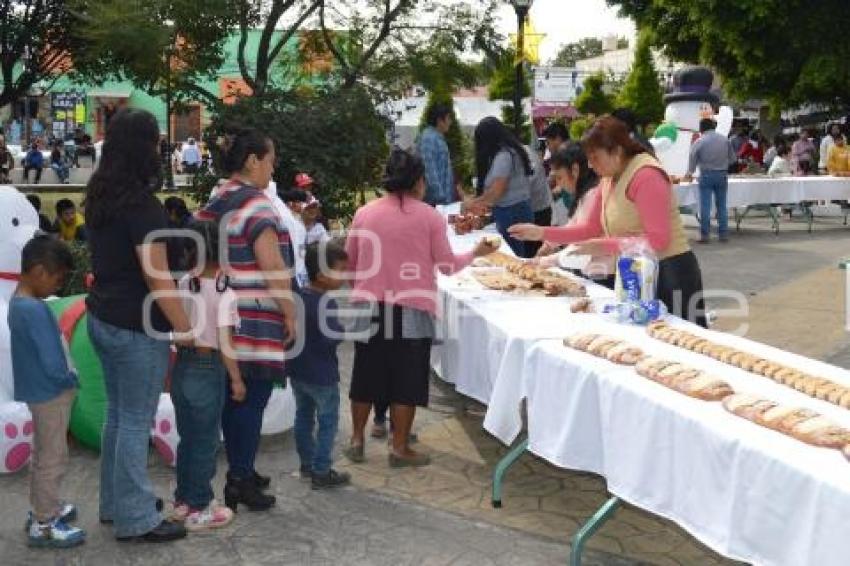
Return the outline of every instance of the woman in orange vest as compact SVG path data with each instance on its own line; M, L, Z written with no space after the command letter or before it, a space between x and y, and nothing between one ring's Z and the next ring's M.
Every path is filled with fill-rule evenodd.
M589 205L589 210L584 222L568 226L543 228L530 224L517 224L508 229L512 237L523 240L541 240L562 244L580 242L578 254L598 256L619 254L624 240L642 236L659 258L657 295L671 313L706 327L701 275L697 259L691 250L681 222L677 200L666 172L644 147L631 138L625 124L607 115L597 120L581 141L590 165L602 179Z

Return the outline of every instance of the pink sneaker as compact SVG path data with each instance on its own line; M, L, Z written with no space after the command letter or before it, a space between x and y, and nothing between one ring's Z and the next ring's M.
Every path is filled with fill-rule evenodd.
M175 522L184 522L190 513L190 509L188 504L180 502L175 501L173 504L173 508L170 514L169 519Z
M185 526L188 531L198 531L212 529L226 526L233 521L233 512L229 507L219 505L213 500L206 509L190 512L185 521Z

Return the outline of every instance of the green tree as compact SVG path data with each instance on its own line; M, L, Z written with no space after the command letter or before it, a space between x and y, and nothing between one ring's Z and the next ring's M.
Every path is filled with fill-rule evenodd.
M641 33L638 39L634 62L630 72L617 98L617 105L627 107L634 112L639 124L645 125L651 122L658 122L662 119L664 112L663 94L652 56L649 37L647 33Z
M74 66L77 73L93 82L128 79L138 88L153 96L172 95L177 101L187 99L202 100L209 105L217 105L220 101L217 93L210 92L199 86L200 79L214 77L224 60L223 46L235 21L233 0L208 0L201 11L194 0L147 0L143 2L128 2L124 0L99 0L91 3L76 24L86 43L74 52Z
M0 108L16 101L29 92L31 88L39 82L48 80L67 70L68 54L82 44L76 31L74 7L82 7L82 3L65 0L1 0L0 5L0 77Z
M842 38L850 25L850 14L844 0L821 0L815 3L798 0L739 0L735 2L717 2L713 0L607 0L609 5L620 7L621 13L635 19L639 27L651 30L653 44L664 48L666 55L672 59L709 65L719 72L725 90L737 99L759 98L769 100L775 111L805 103L820 103L839 106L850 103L850 43L843 41L830 41L824 38Z
M602 40L598 38L588 37L575 42L563 45L550 63L554 66L570 67L574 67L577 60L585 59L603 54L603 45Z
M503 100L507 102L502 108L502 122L510 128L513 128L514 120L514 107L513 103L516 90L516 58L515 51L508 49L498 54L494 63L494 70L488 86L488 96L490 100ZM528 116L523 113L521 117L522 129L520 138L523 143L529 143L531 134L531 127ZM524 75L525 81L520 85L522 98L530 97L531 93L531 75L528 71Z
M587 129L591 126L594 119L585 117L573 119L570 125L569 132L572 140L580 140Z
M265 132L273 139L280 162L273 175L280 187L291 187L297 172L308 172L317 182L317 194L323 205L323 213L331 219L349 219L358 205L358 197L378 179L387 154L385 122L378 114L373 103L365 89L358 87L343 89L336 87L327 91L293 91L267 90L263 97L241 97L235 104L224 106L214 117L204 136L213 154L213 164L221 162L217 143L231 125L255 127ZM200 203L205 202L218 175L212 175L197 187L195 196Z
M610 113L613 109L613 104L612 97L605 92L606 78L605 74L600 72L592 75L586 78L583 83L583 89L577 98L575 104L577 109L584 114L599 115Z

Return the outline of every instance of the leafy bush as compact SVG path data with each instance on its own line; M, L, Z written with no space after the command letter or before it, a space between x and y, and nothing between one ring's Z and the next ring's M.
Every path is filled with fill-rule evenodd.
M365 90L354 87L346 89L328 90L300 89L296 91L268 91L261 97L241 97L235 104L223 107L213 119L203 136L211 149L214 165L220 162L220 153L216 141L231 127L255 127L267 133L274 141L279 162L273 177L281 189L292 186L296 173L305 172L315 179L317 186L315 193L322 202L324 216L330 219L346 219L352 216L366 189L377 182L387 153L385 124ZM218 171L199 177L192 194L199 204L205 203L212 187L220 176Z
M592 117L581 117L573 120L570 124L569 130L571 139L578 142L586 131L592 124L594 120Z
M88 247L85 243L79 242L70 242L69 244L74 260L74 270L68 276L64 286L56 295L63 297L71 296L88 292L85 282L87 276L91 271L91 259Z

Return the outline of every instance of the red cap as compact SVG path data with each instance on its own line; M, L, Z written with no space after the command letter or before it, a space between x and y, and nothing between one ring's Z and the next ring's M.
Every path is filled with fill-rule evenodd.
M313 185L314 181L308 174L304 173L298 173L295 177L295 186L300 189L305 189Z

